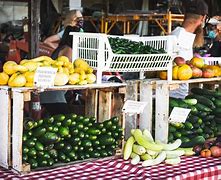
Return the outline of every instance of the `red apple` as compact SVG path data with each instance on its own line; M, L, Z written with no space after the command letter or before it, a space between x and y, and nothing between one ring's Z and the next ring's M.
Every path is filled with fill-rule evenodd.
M214 77L215 74L213 73L215 72L210 69L204 69L202 75L202 77L206 78L210 78Z
M185 64L186 64L186 62L184 58L179 56L178 55L175 59L174 57L174 62L179 66Z
M194 66L190 68L192 68L192 78L198 78L202 77L202 72L203 74L202 70Z

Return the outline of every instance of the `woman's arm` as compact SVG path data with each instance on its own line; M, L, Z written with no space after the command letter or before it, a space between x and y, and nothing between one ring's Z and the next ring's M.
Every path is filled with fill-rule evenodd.
M59 35L57 34L50 36L44 40L44 43L48 45L48 46L54 48L55 50L58 46L60 39Z
M60 56L64 56L68 57L70 62L72 62L72 49L70 47L66 46L65 48L60 51L58 55Z

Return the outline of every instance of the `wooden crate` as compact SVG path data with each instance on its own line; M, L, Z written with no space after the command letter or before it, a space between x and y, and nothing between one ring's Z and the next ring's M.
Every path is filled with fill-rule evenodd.
M122 115L121 110L123 106L125 88L126 84L114 83L106 83L102 84L95 84L80 86L72 86L66 85L68 86L55 87L46 89L47 91L54 90L79 90L86 91L85 114L85 116L93 116L97 118L100 123L104 120L109 119L114 116L121 116L121 124L124 129L125 123L124 117L120 115ZM24 101L31 101L31 93L37 90L36 89L30 88L12 88L12 94L13 102L12 109L13 109L12 120L12 167L16 172L23 173L32 171L29 164L22 164L22 143L23 129L24 107Z
M147 79L143 80L132 80L126 81L127 85L126 90L126 100L132 100L136 101L147 102L147 104L143 112L144 113L131 115L127 114L125 116L126 123L125 132L125 136L126 140L129 136L130 138L130 133L131 129L138 128L142 129L140 130L147 129L151 132L152 130L153 118L152 120L153 110L154 90L156 81L153 79Z
M0 125L1 129L0 134L1 143L0 156L0 166L7 168L9 168L10 165L11 167L11 135L10 137L11 129L11 110L10 105L11 107L10 91L8 87L1 87L0 90L0 102L1 100L0 112L1 116L0 117Z
M219 84L221 79L221 77L216 77L218 78L205 78L193 79L185 81L181 81L175 80L170 82L168 81L164 81L162 80L156 81L156 101L155 120L155 139L166 143L168 140L168 129L169 125L168 121L169 117L169 94L170 90L173 90L179 88L179 85L183 83L189 83L190 87L198 87L207 86L209 85L213 90L216 86L220 88Z

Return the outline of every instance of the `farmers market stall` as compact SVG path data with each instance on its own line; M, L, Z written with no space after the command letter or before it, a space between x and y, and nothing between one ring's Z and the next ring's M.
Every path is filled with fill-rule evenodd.
M131 37L125 38L93 33L73 33L73 51L74 63L62 56L55 60L44 56L29 60L22 60L19 65L13 62L5 63L1 77L2 85L8 85L9 89L2 88L2 94L7 93L8 103L11 107L6 113L7 129L11 127L4 140L4 155L2 159L2 166L11 168L20 173L30 172L30 174L19 176L25 178L36 177L50 173L60 176L60 172L65 173L67 170L67 177L73 178L84 177L93 179L94 169L105 173L95 173L94 178L104 178L109 175L111 179L130 178L160 178L164 179L171 178L184 178L219 177L220 171L220 159L221 153L215 153L211 150L208 158L194 156L193 146L198 144L205 148L205 139L220 135L220 131L217 126L213 132L206 132L205 124L201 121L190 125L189 118L184 119L188 122L178 122L184 133L180 133L178 129L173 130L173 138L169 139L170 128L169 113L169 90L178 88L180 83L204 83L220 81L221 71L220 66L206 66L201 71L208 71L199 77L193 77L191 66L185 63L172 67L174 57L176 53L176 44L173 36L135 38ZM75 114L61 114L40 119L24 119L24 104L31 101L32 93L40 93L46 91L80 90L85 92L85 117ZM159 78L148 80L140 80L123 83L102 83L102 72L119 72L163 71L164 75ZM213 113L219 114L220 104L210 109L194 94L194 99L183 107L201 115L205 109L209 112L204 117ZM125 100L143 101L146 105L143 112L134 111L122 114L122 106ZM53 73L56 77L52 82L54 86L47 86L47 81L43 81L43 87L33 87L39 85L34 78L39 69L46 73ZM221 98L221 93L198 88L198 92L207 91L212 99ZM193 140L195 135L199 140L184 148L184 142ZM216 139L207 148L220 145L220 138ZM189 136L185 138L186 128L192 129ZM57 72L48 71L48 67L57 69ZM199 59L200 65L204 65L203 59ZM211 127L215 127L215 121L210 123ZM177 99L177 107L182 99ZM213 67L216 71L208 73ZM118 151L124 157L118 156ZM124 137L124 129L127 134ZM65 165L65 167L53 168ZM216 102L209 102L210 105ZM98 161L92 158L99 158ZM94 75L96 69L97 76ZM155 109L153 105L156 101ZM130 107L135 107L133 103ZM107 169L103 167L107 164Z
M125 161L120 158L107 159L103 159L95 160L91 162L84 162L79 164L69 165L52 169L39 171L30 173L25 175L21 175L15 174L12 171L0 168L0 178L3 179L29 179L62 179L60 178L69 179L132 179L140 179L153 180L166 179L170 180L181 179L189 180L198 179L221 179L221 158L204 158L193 156L195 157L183 157L181 163L178 165L168 165L162 164L155 166L143 168L140 163L134 167L129 161Z

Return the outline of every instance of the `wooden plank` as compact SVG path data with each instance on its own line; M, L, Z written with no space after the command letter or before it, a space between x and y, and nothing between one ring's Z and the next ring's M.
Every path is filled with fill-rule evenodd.
M25 93L24 94L24 101L31 101L31 95L30 91Z
M124 103L124 95L122 94L117 93L113 93L113 99L112 108L111 108L112 110L111 115L112 117L115 116L119 117L119 119L122 114L122 110Z
M99 91L98 98L98 116L99 122L102 122L103 121L111 118L111 110L112 102L111 104L112 98L112 92L104 91L100 90L102 91Z
M33 58L38 56L39 54L39 31L40 13L40 1L32 0L30 1L29 2L29 6L28 10L29 16L29 38L30 36L29 46L30 58Z
M23 93L15 92L14 91L12 95L13 97L13 104L12 109L13 107L12 122L12 144L12 167L16 170L20 172L23 170L22 161L22 145L23 127L23 120L24 102L24 97Z
M127 82L126 93L126 100L132 100L137 101L138 99L138 82L134 81L129 81ZM131 129L137 128L137 115L132 115L126 114L125 117L125 138L128 139L126 138L130 137L131 133L130 134Z
M212 82L217 82L221 81L221 77L217 77L213 78L199 78L182 81L178 80L169 81L169 82L165 80L158 80L157 83L159 83L164 84L162 83L171 84L175 84L190 83L197 83Z
M155 139L158 140L163 141L161 142L167 143L168 137L168 129L169 123L168 125L169 109L169 86L166 84L157 84L156 89L156 107L155 112L156 110L155 119Z
M94 89L92 90L88 89L86 92L85 105L85 115L90 117L92 116L97 118L97 114L98 98L98 90Z
M143 113L140 114L139 128L142 130L144 129L148 129L151 133L152 131L152 121L153 107L152 109L153 103L153 85L152 85L147 82L144 81L140 83L140 101L143 102L147 102L147 104L145 108L144 109Z
M100 84L95 84L79 85L70 85L60 86L56 86L44 89L39 89L35 87L24 87L16 88L12 88L12 91L21 92L26 92L41 91L43 90L46 91L65 90L81 90L94 89L115 88L123 88L128 84L124 83L104 83Z
M1 100L0 112L1 116L0 117L0 125L1 129L0 134L1 143L0 158L0 165L3 167L8 168L11 164L10 165L11 160L10 155L11 147L11 141L10 137L11 129L11 117L10 119L11 113L10 109L11 111L10 105L11 105L9 96L9 92L10 91L1 89L0 92L0 102Z

